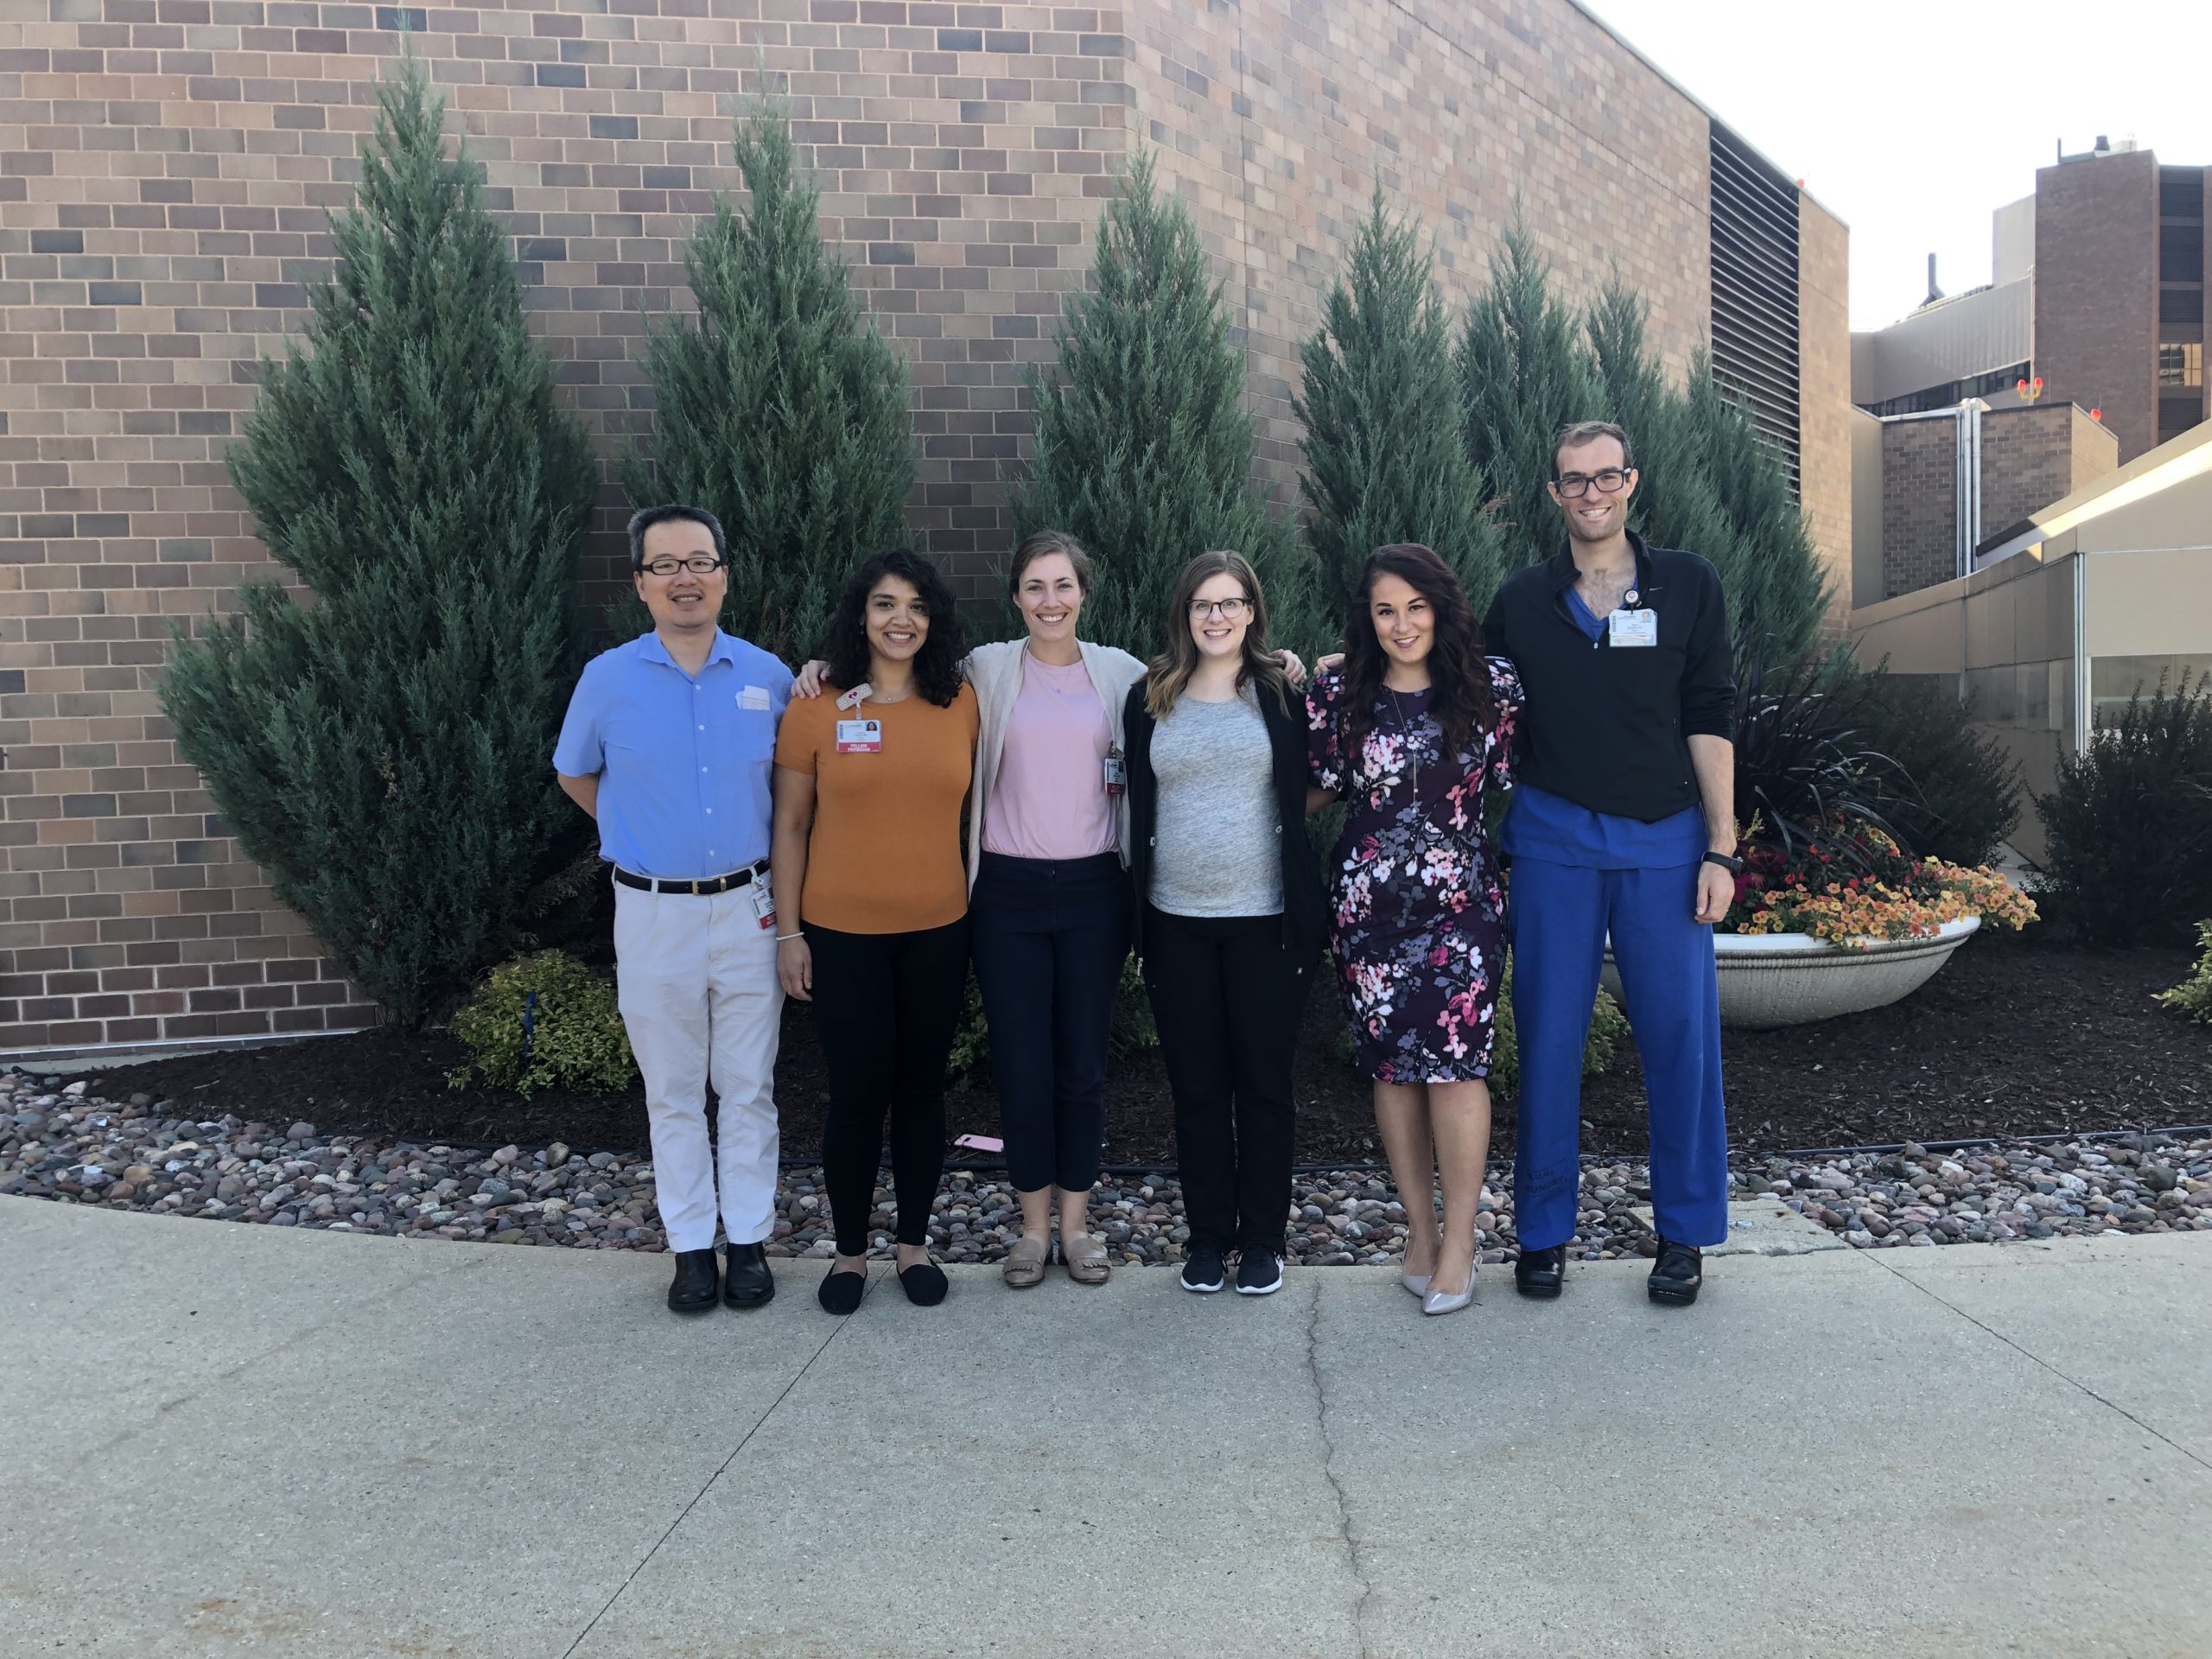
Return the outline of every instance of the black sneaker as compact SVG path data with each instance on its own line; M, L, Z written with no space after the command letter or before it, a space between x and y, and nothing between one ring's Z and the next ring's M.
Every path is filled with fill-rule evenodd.
M1200 1294L1215 1294L1223 1288L1225 1269L1224 1252L1212 1245L1200 1245L1194 1248L1181 1273L1180 1284L1187 1291Z
M1275 1250L1265 1246L1251 1246L1242 1250L1235 1289L1241 1295L1261 1296L1271 1294L1280 1289L1283 1281L1280 1256Z

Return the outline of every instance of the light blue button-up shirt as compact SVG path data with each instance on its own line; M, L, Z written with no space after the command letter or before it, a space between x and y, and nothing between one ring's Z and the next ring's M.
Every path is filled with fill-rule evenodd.
M653 632L602 653L588 665L572 697L552 760L556 772L570 776L599 775L598 819L602 856L634 873L669 880L710 878L753 863L768 855L772 818L771 773L777 725L789 701L792 674L779 660L755 646L718 630L711 652L696 679L678 667Z

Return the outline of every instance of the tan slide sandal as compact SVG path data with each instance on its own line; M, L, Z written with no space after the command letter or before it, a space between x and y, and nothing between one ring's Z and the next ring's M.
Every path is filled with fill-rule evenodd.
M1104 1245L1089 1234L1080 1234L1072 1238L1062 1237L1061 1253L1070 1277L1078 1284L1097 1285L1106 1283L1110 1274L1109 1259Z
M1041 1282L1049 1253L1049 1244L1044 1240L1025 1236L1014 1243L1001 1263L1002 1278L1007 1286L1017 1288L1033 1287Z

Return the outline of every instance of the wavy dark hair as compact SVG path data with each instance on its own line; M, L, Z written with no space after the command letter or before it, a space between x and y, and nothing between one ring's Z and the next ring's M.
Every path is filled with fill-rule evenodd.
M828 626L823 656L826 661L824 680L842 691L867 681L872 659L865 619L868 598L874 588L887 576L900 578L914 587L928 617L928 631L914 661L915 688L932 705L948 707L959 693L967 650L957 600L931 561L904 547L875 555L858 567L842 590Z
M1488 733L1496 722L1492 688L1479 625L1458 578L1432 549L1421 543L1394 543L1376 548L1366 561L1353 592L1346 620L1341 741L1348 764L1358 755L1373 726L1389 661L1370 613L1370 598L1376 582L1385 574L1399 576L1429 601L1434 618L1433 645L1427 661L1432 687L1431 710L1441 724L1447 755L1464 753L1474 738Z

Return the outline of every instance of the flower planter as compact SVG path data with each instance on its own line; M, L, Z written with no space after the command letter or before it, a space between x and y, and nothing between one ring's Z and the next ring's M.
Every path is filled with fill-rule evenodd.
M1800 933L1714 935L1721 1024L1730 1028L1765 1029L1808 1023L1889 1005L1917 990L1980 925L1980 918L1971 916L1942 925L1935 938L1869 942L1866 946L1847 949ZM1603 982L1618 1001L1622 993L1610 949L1603 969Z

